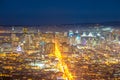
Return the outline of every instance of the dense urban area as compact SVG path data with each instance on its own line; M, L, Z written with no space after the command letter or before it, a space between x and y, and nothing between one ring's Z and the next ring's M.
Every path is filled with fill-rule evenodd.
M83 28L82 28L78 26L74 28L69 27L61 28L56 26L52 27L47 27L46 30L38 27L30 27L22 26L24 27L14 26L8 27L0 26L0 80L120 80L120 29L118 28L114 28L114 26L102 26L97 24L97 25L91 27Z

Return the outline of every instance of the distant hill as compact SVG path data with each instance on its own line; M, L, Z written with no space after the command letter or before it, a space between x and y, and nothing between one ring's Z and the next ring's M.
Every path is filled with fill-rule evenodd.
M50 26L59 25L57 26L64 25L94 25L98 24L103 25L114 25L112 26L116 25L120 26L120 21L107 21L105 22L98 22L97 24L97 22L83 23L75 23L61 24L52 24L48 25L50 24L40 25L41 24L32 25L26 24L28 25L19 25L21 24L15 25L0 25L1 26L7 26L5 27L10 26L23 26L24 28L24 26L28 27L31 26L29 27L36 26L41 26L39 27L44 26Z
M116 26L120 26L120 21L114 21L110 22L106 22L100 23L103 25L107 25Z
M112 26L116 25L120 26L120 21L110 21L108 22L104 22L92 23L94 22L90 23L80 23L68 24L61 24L64 25L98 25L96 24L103 25L114 25Z

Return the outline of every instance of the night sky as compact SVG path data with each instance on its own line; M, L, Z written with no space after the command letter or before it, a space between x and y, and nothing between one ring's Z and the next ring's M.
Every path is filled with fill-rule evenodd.
M111 21L120 21L120 0L0 0L0 25L33 25L50 24L62 24L79 23L98 22Z

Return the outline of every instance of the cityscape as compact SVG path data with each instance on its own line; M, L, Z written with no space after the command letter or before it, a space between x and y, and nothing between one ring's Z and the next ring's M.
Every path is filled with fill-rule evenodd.
M120 80L120 0L0 0L0 80Z
M39 27L25 27L15 26L7 27L7 28L3 26L0 27L0 80L119 80L120 78L120 29L112 26L105 26L97 24L95 25L91 25L94 27L82 28L78 26L80 25L76 25L77 27L76 30L69 29L69 28L65 30L66 29L62 27L61 32L59 26L55 26L56 31L49 30L49 26L47 26L48 30L47 29L43 31L44 30ZM64 25L65 27L70 25ZM75 26L74 24L70 26Z

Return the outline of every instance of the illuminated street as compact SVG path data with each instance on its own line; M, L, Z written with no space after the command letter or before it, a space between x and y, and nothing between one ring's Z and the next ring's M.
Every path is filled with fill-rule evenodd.
M58 43L59 42L55 41L55 55L58 59L58 70L59 68L62 73L63 71L63 76L61 77L66 78L70 79L68 80L73 80L73 76L72 76L71 72L69 72L68 66L67 66L62 57L61 53L59 49Z

